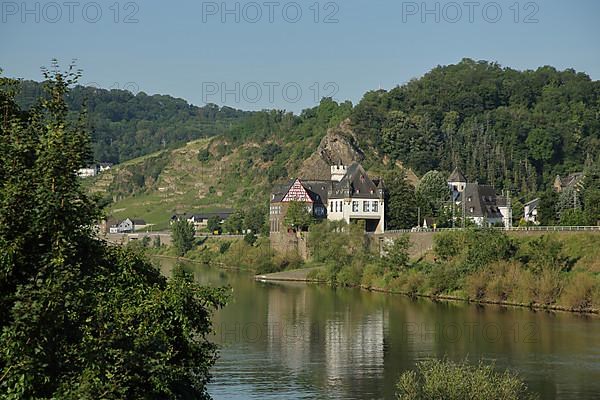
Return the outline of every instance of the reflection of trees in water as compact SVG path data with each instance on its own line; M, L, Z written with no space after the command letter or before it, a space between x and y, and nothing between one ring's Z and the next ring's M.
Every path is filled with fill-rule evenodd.
M533 312L527 309L487 306L483 307L459 302L433 302L426 299L412 300L405 297L347 289L332 289L326 286L254 282L251 275L225 272L225 280L222 271L198 267L204 282L229 283L233 286L233 300L215 317L217 332L220 323L259 326L263 329L259 337L249 342L240 329L235 342L227 344L215 373L224 387L235 387L240 381L245 384L245 390L265 396L285 390L293 391L290 397L333 398L393 398L394 385L401 372L414 367L416 361L435 356L459 360L497 359L498 369L510 368L520 373L531 387L545 398L567 397L586 392L600 391L600 335L600 318L590 318L564 313Z

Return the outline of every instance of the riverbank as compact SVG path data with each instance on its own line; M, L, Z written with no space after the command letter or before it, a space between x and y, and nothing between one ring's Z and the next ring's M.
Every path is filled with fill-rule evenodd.
M313 258L308 263L289 255L281 256L272 251L266 238L251 244L242 239L225 244L205 240L182 257L175 256L172 248L146 249L150 255L215 266L219 268L252 272L261 280L273 280L324 283L334 286L359 287L367 290L440 300L445 300L593 314L600 314L600 239L598 235L582 233L564 235L554 233L538 237L513 237L500 231L486 230L472 230L436 234L432 250L417 260L411 259L408 250L409 242L405 236L385 244L383 257L367 243L362 232L353 232L352 226L346 233L328 232L310 236L308 244Z
M597 314L600 309L600 239L597 235L584 233L564 235L554 233L537 237L512 237L500 231L488 230L465 230L467 231L438 233L435 237L432 250L419 260L410 259L408 252L409 242L406 236L386 243L382 257L361 244L360 237L349 234L346 241L335 247L313 243L313 258L327 267L309 275L310 280L324 281L333 286L361 287L366 289L411 296L486 304L496 304L529 308Z
M595 314L600 315L600 309L593 309L577 310L555 305L529 304L503 301L481 300L475 300L447 295L435 295L412 293L397 291L380 287L371 287L363 285L357 285L356 287L367 291L398 295L414 298L423 298L435 301L443 301L464 302L473 304L492 305L496 305L512 307L527 308L537 310L555 311L586 314ZM311 278L316 273L324 267L310 267L303 269L279 272L275 273L255 275L255 280L262 281L284 282L289 281L321 284L328 285L328 281Z

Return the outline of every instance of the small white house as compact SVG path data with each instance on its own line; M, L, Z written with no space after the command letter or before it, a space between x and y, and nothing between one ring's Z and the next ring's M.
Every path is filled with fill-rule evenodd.
M532 200L524 205L524 215L523 219L527 222L537 225L541 222L539 222L538 213L538 208L540 200L541 199L537 198L533 200Z
M118 221L114 224L109 227L109 233L113 234L124 233L131 233L148 225L146 223L144 220L134 219L127 218L126 220Z

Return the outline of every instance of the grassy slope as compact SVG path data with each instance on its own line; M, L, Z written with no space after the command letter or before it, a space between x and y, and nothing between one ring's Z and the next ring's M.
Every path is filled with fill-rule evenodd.
M158 152L123 163L95 178L89 184L90 192L112 197L114 200L107 212L117 218L141 218L154 225L153 230L167 229L170 216L176 213L210 212L228 208L256 206L267 202L270 185L265 174L270 164L261 160L259 145L252 143L246 143L232 149L225 155L215 154L215 142L211 143L208 138L191 142L181 148ZM198 152L210 145L212 155L209 161L203 162L198 160ZM145 176L145 183L141 188L132 182L136 173ZM150 169L157 169L156 165L162 166L155 180Z

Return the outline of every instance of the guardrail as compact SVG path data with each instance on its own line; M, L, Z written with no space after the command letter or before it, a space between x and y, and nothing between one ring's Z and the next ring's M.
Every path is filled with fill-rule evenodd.
M535 231L549 232L570 231L600 231L600 226L533 226L529 227L500 227L480 228L483 229L490 229L504 231L520 232ZM383 233L385 234L392 233L411 233L434 232L438 232L461 231L467 229L472 229L477 227L471 228L438 228L434 229L430 228L418 228L398 230L388 230Z

